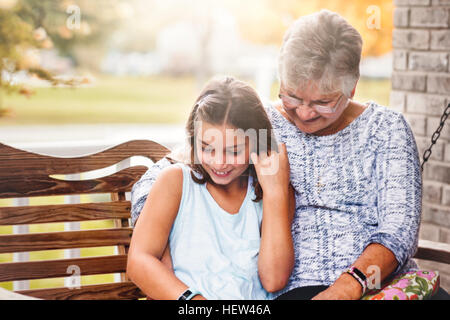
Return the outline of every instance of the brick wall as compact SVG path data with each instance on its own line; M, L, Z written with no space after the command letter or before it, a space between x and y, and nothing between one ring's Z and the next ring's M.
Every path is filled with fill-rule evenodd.
M426 148L430 145L430 140L433 133L438 127L440 118L446 106L450 101L450 0L394 0L395 8L394 12L393 51L393 62L392 89L390 103L391 107L403 113L409 122L415 135L421 157ZM425 166L423 177L423 201L422 222L420 232L421 239L450 243L450 118L441 133L439 141L433 148L431 158ZM427 262L419 261L419 265L423 268L430 268L439 270L441 274L441 286L450 291L450 271L448 266Z

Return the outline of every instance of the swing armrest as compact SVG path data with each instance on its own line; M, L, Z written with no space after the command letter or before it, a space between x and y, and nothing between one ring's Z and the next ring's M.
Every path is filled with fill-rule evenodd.
M438 262L443 263L450 264L450 244L425 240L419 240L418 250L414 258L419 259Z

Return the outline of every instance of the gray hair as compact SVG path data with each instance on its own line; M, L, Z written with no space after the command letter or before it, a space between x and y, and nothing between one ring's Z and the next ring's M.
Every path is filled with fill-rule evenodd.
M338 14L327 10L322 10L316 13L298 18L285 34L278 61L279 78L283 85L292 90L296 90L300 86L304 86L310 81L315 81L321 93L329 93L340 91L349 97L360 76L359 69L362 47L362 38L358 31L353 27L342 17Z

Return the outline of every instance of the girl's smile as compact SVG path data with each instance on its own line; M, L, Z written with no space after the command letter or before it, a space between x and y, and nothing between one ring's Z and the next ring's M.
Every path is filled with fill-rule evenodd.
M211 170L217 177L224 178L228 176L229 176L232 171L232 169L230 170L225 171L221 170L223 171L218 171L211 168Z

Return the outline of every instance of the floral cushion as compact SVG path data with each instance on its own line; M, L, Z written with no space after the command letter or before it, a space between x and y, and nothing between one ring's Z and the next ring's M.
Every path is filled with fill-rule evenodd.
M386 285L380 289L370 290L360 299L367 300L421 300L428 299L436 293L439 289L440 277L438 271L426 271L423 270L419 271L412 271L399 275Z

